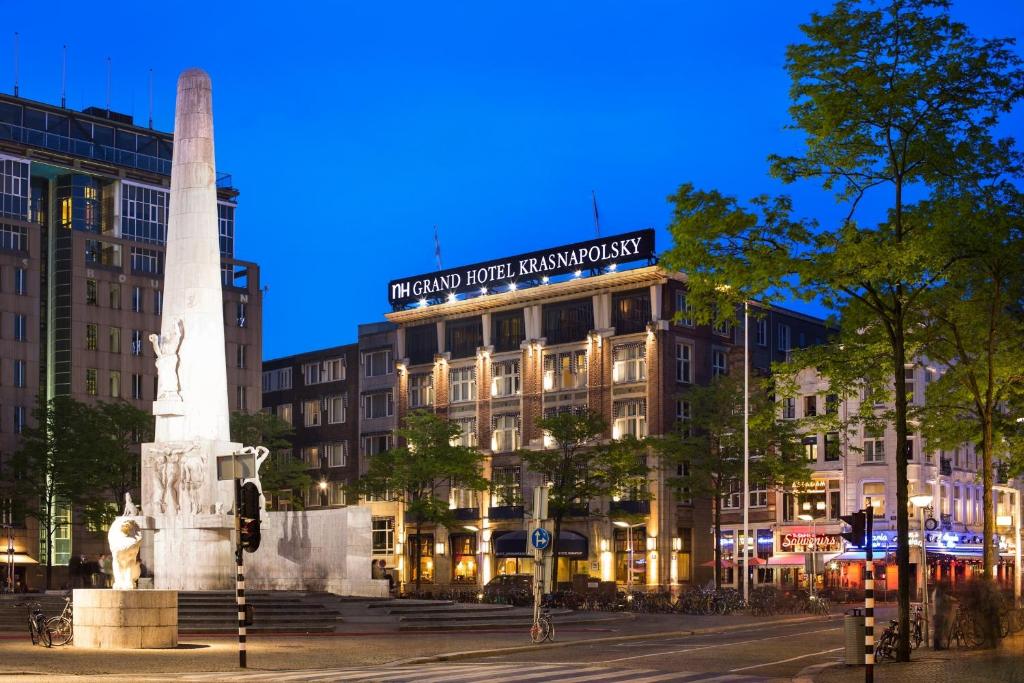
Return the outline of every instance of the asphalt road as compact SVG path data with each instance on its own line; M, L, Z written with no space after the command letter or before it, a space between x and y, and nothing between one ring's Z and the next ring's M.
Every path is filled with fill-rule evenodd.
M533 652L484 657L481 661L508 663L513 662L534 662L571 664L581 666L632 667L666 672L713 673L719 675L749 676L770 680L789 680L807 666L838 660L843 656L842 618L835 617L826 621L784 625L770 624L724 633L668 638L655 638L617 643L576 644L568 647L546 649L540 648Z

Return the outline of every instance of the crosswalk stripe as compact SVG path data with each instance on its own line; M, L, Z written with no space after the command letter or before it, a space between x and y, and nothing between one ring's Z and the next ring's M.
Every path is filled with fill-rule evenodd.
M492 672L492 676L489 680L493 683L521 683L525 681L546 677L553 673L563 672L566 668L562 665L543 665L537 666L523 662L522 667L529 667L529 672L511 669L505 672ZM495 677L495 674L500 675L500 677Z

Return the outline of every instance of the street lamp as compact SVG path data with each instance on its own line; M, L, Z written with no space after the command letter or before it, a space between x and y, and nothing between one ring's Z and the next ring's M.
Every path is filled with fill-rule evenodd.
M743 556L743 592L744 602L749 604L749 586L748 582L749 572L749 494L749 374L749 302L744 299L744 323L743 327L744 339L744 394L743 427L744 432L743 443L743 533L744 537Z
M632 533L633 529L646 525L646 522L642 522L631 524L622 520L616 520L612 522L616 526L627 530L627 551L629 564L627 574L627 591L631 591L633 581L634 563L634 553Z
M925 509L931 506L933 499L932 494L919 494L911 497L910 501L919 512L921 553L922 557L922 616L923 624L922 635L925 643L929 643L929 601L928 586L929 570L927 560L925 517Z

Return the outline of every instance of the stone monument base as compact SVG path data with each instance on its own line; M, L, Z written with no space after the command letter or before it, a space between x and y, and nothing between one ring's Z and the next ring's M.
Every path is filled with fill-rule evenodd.
M75 589L73 593L74 607L74 646L83 648L130 649L172 648L177 646L178 636L178 613L177 590L133 590Z

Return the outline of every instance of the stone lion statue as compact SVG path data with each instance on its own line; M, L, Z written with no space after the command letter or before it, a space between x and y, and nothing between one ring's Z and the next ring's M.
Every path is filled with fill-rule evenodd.
M120 515L114 520L108 531L108 541L112 556L113 584L112 588L118 590L134 590L138 579L141 573L141 568L138 556L142 540L142 530L134 520Z

